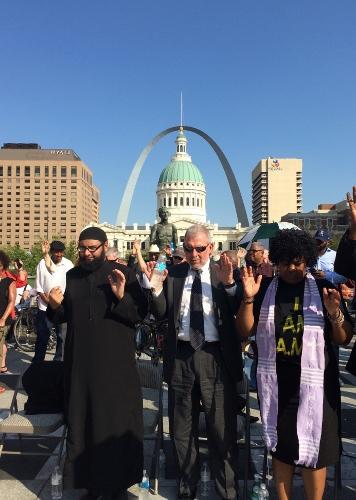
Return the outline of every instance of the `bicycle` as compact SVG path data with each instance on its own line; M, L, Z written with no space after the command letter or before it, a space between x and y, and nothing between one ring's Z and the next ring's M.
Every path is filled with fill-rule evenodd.
M36 317L38 308L34 307L29 304L21 305L21 307L17 307L18 315L15 321L13 331L16 344L16 347L25 352L34 352L37 337L36 326ZM55 349L56 343L56 334L53 327L51 331L47 349L51 351Z
M163 339L166 333L168 326L167 320L157 321L153 319L144 319L142 322L136 325L135 341L136 349L136 353L139 358L143 353L150 357L153 364L158 364L158 363L162 356L163 343Z

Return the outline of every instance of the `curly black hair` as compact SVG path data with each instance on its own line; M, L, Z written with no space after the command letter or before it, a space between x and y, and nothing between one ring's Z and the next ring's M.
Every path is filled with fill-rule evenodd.
M9 267L10 263L10 259L8 255L4 252L0 250L0 261L2 264L4 269L7 270Z
M297 258L304 258L308 267L313 267L316 263L318 255L316 241L305 231L293 229L286 229L277 231L277 235L270 240L269 259L273 264L277 265L281 262L290 263Z

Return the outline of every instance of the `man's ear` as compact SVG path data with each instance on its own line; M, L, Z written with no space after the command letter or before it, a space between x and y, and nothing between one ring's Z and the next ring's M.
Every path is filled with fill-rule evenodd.
M109 244L108 243L108 239L105 243L104 241L103 247L105 251L106 252L108 248Z

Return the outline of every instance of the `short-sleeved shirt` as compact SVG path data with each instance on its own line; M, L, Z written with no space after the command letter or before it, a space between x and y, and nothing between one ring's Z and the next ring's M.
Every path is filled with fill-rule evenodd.
M14 280L8 277L7 277L0 279L0 318L3 315L8 305L9 297L9 289L10 285ZM11 322L11 316L10 314L6 320L6 325L10 324Z

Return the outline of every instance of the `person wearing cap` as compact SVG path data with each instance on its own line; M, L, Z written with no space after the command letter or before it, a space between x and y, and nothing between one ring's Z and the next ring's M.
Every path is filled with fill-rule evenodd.
M185 261L185 257L184 248L182 247L177 247L174 251L172 255L172 265L176 265L180 264Z
M55 240L50 243L49 250L50 259L53 265L50 271L45 263L48 258L45 254L47 247L44 242L42 248L44 256L36 267L36 288L38 295L38 311L36 317L36 325L37 335L35 347L35 354L33 359L33 363L44 361L51 331L54 325L49 321L46 314L49 292L55 286L59 286L64 293L66 286L66 272L73 268L73 263L68 259L64 257L65 246L63 242ZM61 361L63 357L63 336L65 325L55 325L56 337L56 349L53 360L56 361Z
M86 499L101 498L127 499L127 488L141 481L143 466L143 433L142 400L139 376L136 368L134 338L135 324L143 320L147 313L147 300L131 268L105 260L108 243L106 233L99 227L88 227L80 233L78 247L78 265L68 272L65 292L55 286L50 292L47 314L50 320L56 322L68 322L64 358L65 398L66 420L68 425L67 450L64 468L64 488L87 489Z
M323 228L319 228L316 232L314 236L318 249L318 256L316 266L316 268L311 271L314 276L320 279L326 279L332 283L336 286L346 282L348 279L334 271L334 264L336 256L336 252L329 247L330 239L330 234L328 230Z

